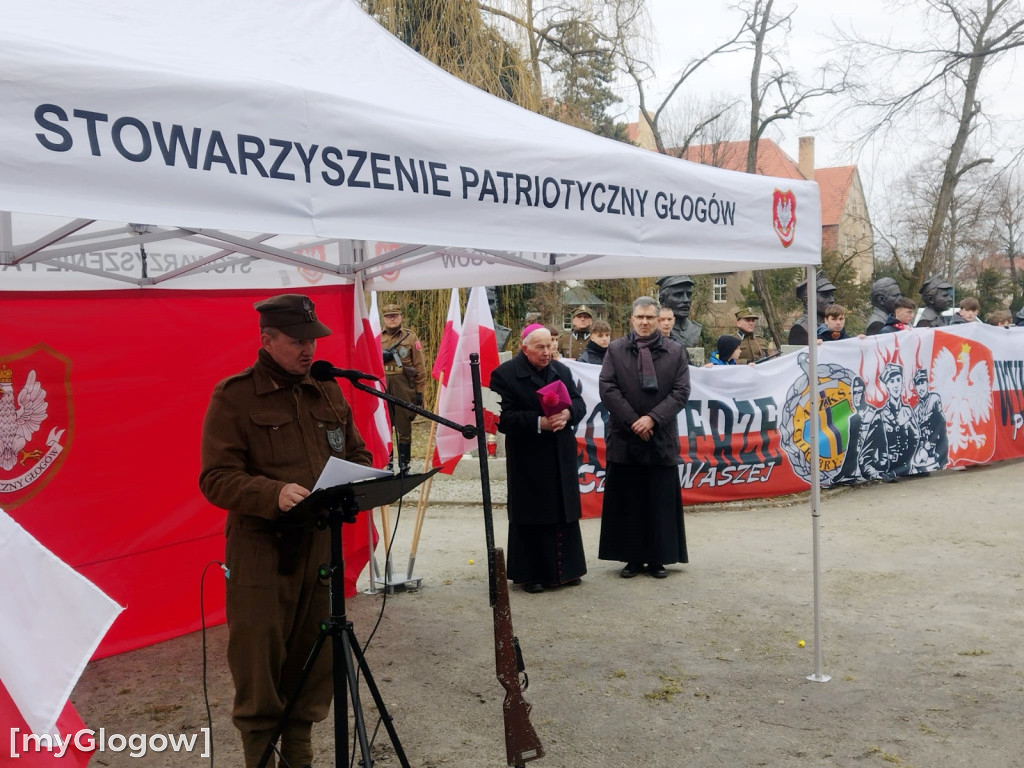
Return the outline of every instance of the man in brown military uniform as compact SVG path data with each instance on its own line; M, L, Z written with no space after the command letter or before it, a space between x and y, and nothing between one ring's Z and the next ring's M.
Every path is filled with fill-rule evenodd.
M587 306L583 305L574 310L571 321L572 329L559 335L557 339L557 350L560 357L575 360L585 349L589 340L593 317L591 310Z
M313 302L307 296L288 294L258 302L261 347L254 365L216 385L205 418L202 435L200 489L209 502L228 511L226 527L226 610L229 636L227 655L236 693L231 717L241 733L246 768L257 766L273 728L277 726L319 632L319 622L329 615L328 588L318 577L317 568L330 560L329 531L306 527L287 537L291 547L283 548L277 528L296 504L309 495L328 459L333 456L368 466L372 459L354 425L351 410L336 382L316 382L308 376L317 340L332 332L316 318ZM311 726L327 716L333 695L330 643L324 645L283 729L280 750L290 766L308 766L312 761Z
M735 314L737 327L737 336L740 340L740 355L737 361L738 366L760 361L766 354L760 342L755 333L756 324L759 316L749 308L739 309Z
M423 396L426 386L426 368L421 344L415 332L402 326L403 318L401 307L396 304L387 304L383 308L382 350L387 382L388 393L403 400L422 406ZM415 414L410 410L389 404L392 424L397 435L397 447L400 474L409 473L411 460L411 427ZM393 460L388 465L389 470L393 465Z

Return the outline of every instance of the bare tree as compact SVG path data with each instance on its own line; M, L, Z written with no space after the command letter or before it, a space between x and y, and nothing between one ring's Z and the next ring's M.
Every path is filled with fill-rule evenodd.
M1013 297L1010 306L1015 312L1023 305L1024 284L1017 268L1016 260L1021 254L1022 245L1024 245L1024 186L1019 166L1001 179L997 191L999 205L996 237L1007 258Z
M851 33L842 33L840 42L873 74L873 81L856 100L856 106L870 108L876 116L863 136L863 141L903 127L907 119L927 123L930 128L945 128L950 137L943 149L941 173L923 248L913 267L909 290L916 292L922 282L941 266L944 229L950 222L950 211L957 185L974 169L992 162L992 158L969 152L969 145L984 117L979 91L983 74L998 58L1024 45L1024 9L1020 0L921 0L924 8L921 27L927 39L913 43L899 44L869 40ZM902 88L903 72L919 73L919 79Z
M749 82L750 112L746 173L756 173L758 144L766 129L774 122L793 118L804 113L808 102L818 97L838 94L844 87L844 82L808 87L803 86L796 74L787 68L781 59L780 52L785 49L785 41L791 26L794 9L781 14L773 13L774 0L752 0L738 7L745 12L744 28L739 41L754 52ZM782 344L781 324L764 271L758 270L753 273L754 286L764 312L766 325L778 349ZM808 323L816 322L814 318L809 318Z

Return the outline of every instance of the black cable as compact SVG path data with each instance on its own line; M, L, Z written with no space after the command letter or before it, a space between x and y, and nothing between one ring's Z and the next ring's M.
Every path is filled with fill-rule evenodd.
M213 559L204 566L200 580L200 607L201 629L202 663L202 688L208 723L208 730L210 742L210 766L213 768L214 762L214 747L212 717L208 694L207 675L207 648L204 598L204 584L207 571L212 566L217 565L229 576L229 570L224 563Z

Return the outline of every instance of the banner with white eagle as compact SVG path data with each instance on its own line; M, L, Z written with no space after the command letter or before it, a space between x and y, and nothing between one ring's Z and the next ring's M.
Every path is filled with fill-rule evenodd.
M897 478L1024 456L1024 331L971 323L940 329L921 329L820 345L815 385L820 395L819 468L822 486ZM721 366L691 369L692 390L689 402L679 416L681 494L686 505L789 494L807 490L810 485L811 430L806 352L798 351L757 366ZM605 469L604 437L608 416L598 394L599 366L568 362L588 405L587 417L577 428L579 480L585 517L600 515Z

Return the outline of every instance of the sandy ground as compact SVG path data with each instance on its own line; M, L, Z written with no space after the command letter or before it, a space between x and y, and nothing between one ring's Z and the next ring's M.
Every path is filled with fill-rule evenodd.
M672 567L669 578L621 580L617 564L596 560L600 520L582 522L590 569L581 586L531 595L512 589L512 613L529 672L532 721L548 754L532 765L557 767L678 766L867 766L1004 768L1024 765L1024 609L1024 516L1021 512L1023 462L1013 462L894 483L823 493L820 522L820 668L815 633L812 520L807 497L694 508L685 515L691 563ZM357 637L364 644L380 621L367 651L369 664L410 766L468 768L506 764L501 711L504 691L495 679L491 614L488 604L484 529L479 506L434 502L428 511L414 571L420 589L358 595L346 604ZM72 698L87 724L111 733L186 733L204 726L202 637L198 634L89 664ZM232 688L224 660L225 627L207 631L208 677L216 766L241 766L240 749L229 716ZM126 752L96 754L91 766L183 766L207 762L195 754L153 754L131 759ZM405 507L392 553L396 571L406 570L414 507ZM332 720L316 727L317 766L335 765ZM400 765L385 729L378 729L373 748L375 766ZM371 735L377 726L377 709L363 686L362 705ZM495 507L498 545L505 539L505 509Z

